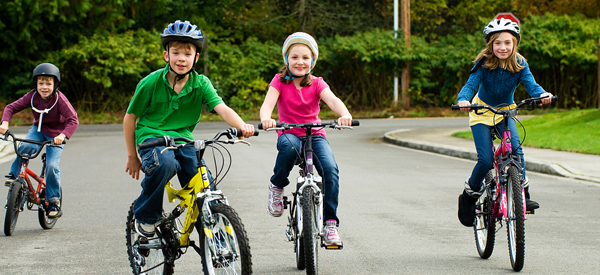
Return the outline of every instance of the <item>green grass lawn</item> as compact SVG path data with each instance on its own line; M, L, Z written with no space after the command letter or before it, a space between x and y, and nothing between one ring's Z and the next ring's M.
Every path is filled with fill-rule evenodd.
M600 133L600 110L596 109L588 109L584 110L577 110L553 113L549 113L521 120L526 132L524 146L581 153L600 155L600 139L598 136ZM472 135L470 131L453 133L452 136L464 138L472 139ZM523 127L518 125L520 138L523 139Z

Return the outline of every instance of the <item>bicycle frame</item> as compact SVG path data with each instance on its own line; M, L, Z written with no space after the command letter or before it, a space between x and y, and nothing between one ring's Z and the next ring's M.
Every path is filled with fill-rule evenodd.
M314 174L314 168L312 142L312 127L306 127L306 140L303 147L304 151L304 166L300 166L300 175L297 179L297 184L300 185L297 189L295 198L294 200L297 213L296 218L299 235L298 238L302 237L303 231L302 214L302 207L301 202L303 197L303 193L306 188L312 188L317 199L316 206L317 204L317 221L316 229L317 227L318 236L323 236L323 194L321 188L317 185L322 182L322 178L319 176Z
M507 201L506 191L508 181L506 172L509 165L517 167L521 178L523 178L523 168L520 162L513 156L512 152L511 133L508 125L507 116L503 119L505 129L502 134L501 144L496 149L493 145L494 155L494 170L495 174L494 178L496 187L496 192L500 194L496 198L492 215L495 218L503 218L504 222L508 220ZM523 185L521 185L521 190L523 201L522 200L524 220L526 215L526 205ZM500 136L496 132L495 135Z
M42 168L39 176L32 171L28 166L30 160L36 158L41 152L44 146L53 143L50 140L42 142L17 138L9 131L6 131L4 140L7 140L8 136L11 136L13 140L14 151L22 158L20 172L18 177L24 179L28 195L24 198L28 198L27 201L32 204L27 206L30 211L33 204L38 205L46 202L42 201L46 198L40 198L41 191L46 188L45 178L46 162L46 155L42 153ZM17 141L40 145L40 148L33 154L23 154L18 151ZM38 183L36 187L33 186L31 179L35 180Z

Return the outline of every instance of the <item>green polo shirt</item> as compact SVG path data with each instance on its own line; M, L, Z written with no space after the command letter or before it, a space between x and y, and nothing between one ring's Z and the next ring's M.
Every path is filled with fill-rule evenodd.
M136 145L149 138L156 138L164 136L176 137L181 136L194 139L192 133L195 127L200 120L202 105L207 105L209 111L213 111L214 107L223 102L209 79L205 76L192 71L188 80L181 92L177 94L170 85L166 77L169 70L168 65L164 68L153 72L140 81L137 86L126 113L134 114L139 118L135 129Z

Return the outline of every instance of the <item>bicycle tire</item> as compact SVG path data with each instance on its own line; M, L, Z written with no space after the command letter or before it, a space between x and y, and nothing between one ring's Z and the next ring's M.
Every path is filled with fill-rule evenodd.
M146 238L137 234L134 228L135 224L133 209L134 202L131 206L128 213L126 225L126 241L128 258L134 275L148 274L172 275L174 272L174 263L166 264L162 249L138 249L136 245L140 243L144 243L147 244L149 240ZM144 267L151 268L155 266L157 267L150 270L144 270Z
M482 259L488 259L492 255L494 247L496 226L496 220L493 216L493 208L494 202L492 199L492 194L488 193L487 197L483 200L483 205L476 207L481 207L482 213L476 215L474 230L475 239L478 253ZM494 185L494 179L492 170L486 176L484 183L484 188L486 188Z
M304 270L306 267L306 260L304 254L303 244L304 238L300 237L296 239L295 243L296 261L297 269L300 270Z
M524 265L525 243L524 216L521 179L519 175L518 168L514 166L508 168L507 205L508 216L507 225L507 235L510 258L512 267L514 271L521 271Z
M21 178L17 178L12 184L10 189L10 193L7 202L7 208L5 217L4 232L6 236L11 236L15 229L19 214L21 210L21 205L23 201L24 192L23 187L23 182Z
M316 207L314 201L314 192L312 188L305 188L303 192L302 201L302 209L303 215L302 219L303 225L303 231L302 235L303 239L304 252L306 267L306 273L309 275L314 275L318 274L318 250L319 244L318 240L319 238L317 230Z
M42 204L38 205L38 219L41 227L46 230L51 229L53 228L56 223L58 219L52 219L48 218L46 211L46 201L45 188L41 190L40 194L40 198L44 199L43 200ZM60 205L62 208L62 186L60 189Z
M200 254L202 261L203 273L208 275L225 274L252 274L252 269L251 254L249 242L243 223L233 208L222 203L217 203L209 207L212 213L212 217L215 223L208 228L202 223L202 230L199 230L200 240ZM213 257L210 247L212 242L218 254ZM215 262L213 259L219 259Z

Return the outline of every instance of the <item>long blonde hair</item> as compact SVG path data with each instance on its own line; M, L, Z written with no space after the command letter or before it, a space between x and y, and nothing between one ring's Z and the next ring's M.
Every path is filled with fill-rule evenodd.
M512 39L513 43L513 50L511 54L507 59L503 60L499 59L493 52L493 44L495 40L499 37L502 32L499 32L492 35L489 40L485 47L477 56L473 62L476 63L485 57L485 64L481 67L491 70L493 70L499 67L514 73L518 72L524 68L520 63L527 60L518 52L517 38L511 34Z

